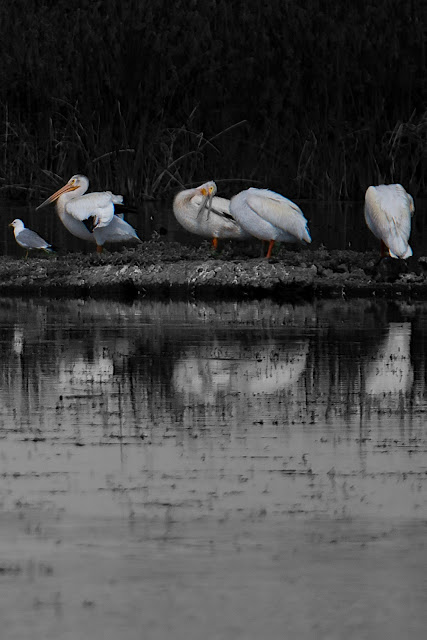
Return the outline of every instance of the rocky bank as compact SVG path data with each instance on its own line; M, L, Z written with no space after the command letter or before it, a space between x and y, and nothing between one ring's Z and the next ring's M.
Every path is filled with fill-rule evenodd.
M387 257L380 260L378 253L317 249L281 246L271 260L262 259L255 251L237 244L224 245L218 253L212 251L207 241L198 247L191 247L177 243L152 240L133 247L99 255L95 253L34 254L27 259L4 256L0 258L0 295L90 297L134 297L141 296L183 298L211 297L248 298L272 297L279 299L309 299L315 297L362 297L371 296L427 299L427 257L413 257L406 261L396 260Z

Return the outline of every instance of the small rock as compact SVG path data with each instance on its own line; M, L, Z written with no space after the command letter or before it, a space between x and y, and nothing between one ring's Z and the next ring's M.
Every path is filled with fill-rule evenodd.
M355 279L365 279L367 276L364 270L360 268L355 268L357 269L352 270L350 274L351 277Z
M335 270L339 273L347 273L348 271L348 266L344 263L342 263L338 265Z
M321 274L324 277L331 277L333 275L333 271L331 269L327 268L325 268Z

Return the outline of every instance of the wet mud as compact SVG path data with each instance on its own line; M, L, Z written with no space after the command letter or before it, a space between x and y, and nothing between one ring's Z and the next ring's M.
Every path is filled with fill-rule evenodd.
M368 297L374 295L387 298L397 297L427 299L427 258L422 256L404 261L386 257L381 259L376 251L358 252L347 250L306 249L279 247L273 258L267 260L259 256L259 252L245 251L238 245L226 245L217 252L212 251L207 242L198 247L190 247L174 242L150 241L133 248L124 248L119 251L101 254L71 253L53 256L31 256L27 259L4 257L0 259L0 295L22 294L58 296L131 297L144 296L181 298L196 297L214 297L253 298L272 297L278 299L309 299L315 297Z

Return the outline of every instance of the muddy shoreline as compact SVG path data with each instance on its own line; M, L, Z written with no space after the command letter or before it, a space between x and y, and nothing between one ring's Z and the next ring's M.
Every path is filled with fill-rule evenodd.
M32 255L27 259L3 256L0 260L0 295L67 297L133 298L142 296L175 299L198 298L250 298L299 299L378 296L384 298L415 299L427 299L427 258L417 256L405 261L388 258L379 259L378 253L320 249L312 250L280 248L272 259L267 260L248 252L244 253L240 247L227 247L214 254L207 242L198 247L190 247L176 243L150 241L138 246L100 255L75 253L59 254L52 256Z

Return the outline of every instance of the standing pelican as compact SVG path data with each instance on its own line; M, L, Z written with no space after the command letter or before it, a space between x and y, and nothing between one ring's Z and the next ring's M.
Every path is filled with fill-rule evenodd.
M364 213L366 224L372 232L381 242L381 256L384 257L387 248L391 257L406 259L414 254L408 242L411 231L411 218L415 211L413 197L399 184L369 186L365 195Z
M119 217L114 214L114 207L123 203L123 196L115 195L109 191L101 192L86 193L90 181L83 175L74 175L66 184L38 206L37 210L57 200L57 212L61 221L71 234L81 239L96 243L98 253L102 252L104 242L123 242L131 240L140 241L134 228Z
M189 232L211 239L213 248L217 250L218 239L245 239L250 235L240 227L230 212L230 201L224 198L215 195L217 190L215 182L210 181L198 187L181 191L175 197L173 203L173 211L178 222Z
M239 193L232 198L230 204L230 212L245 231L260 239L270 241L266 257L270 258L275 241L293 242L302 241L310 244L311 238L307 225L307 221L299 207L293 202L279 194L267 189L250 188Z
M43 250L48 253L53 251L50 244L48 243L35 232L26 228L21 219L15 219L8 225L14 228L14 234L17 244L26 249L26 253L25 258L27 258L30 250L34 250L36 249Z

